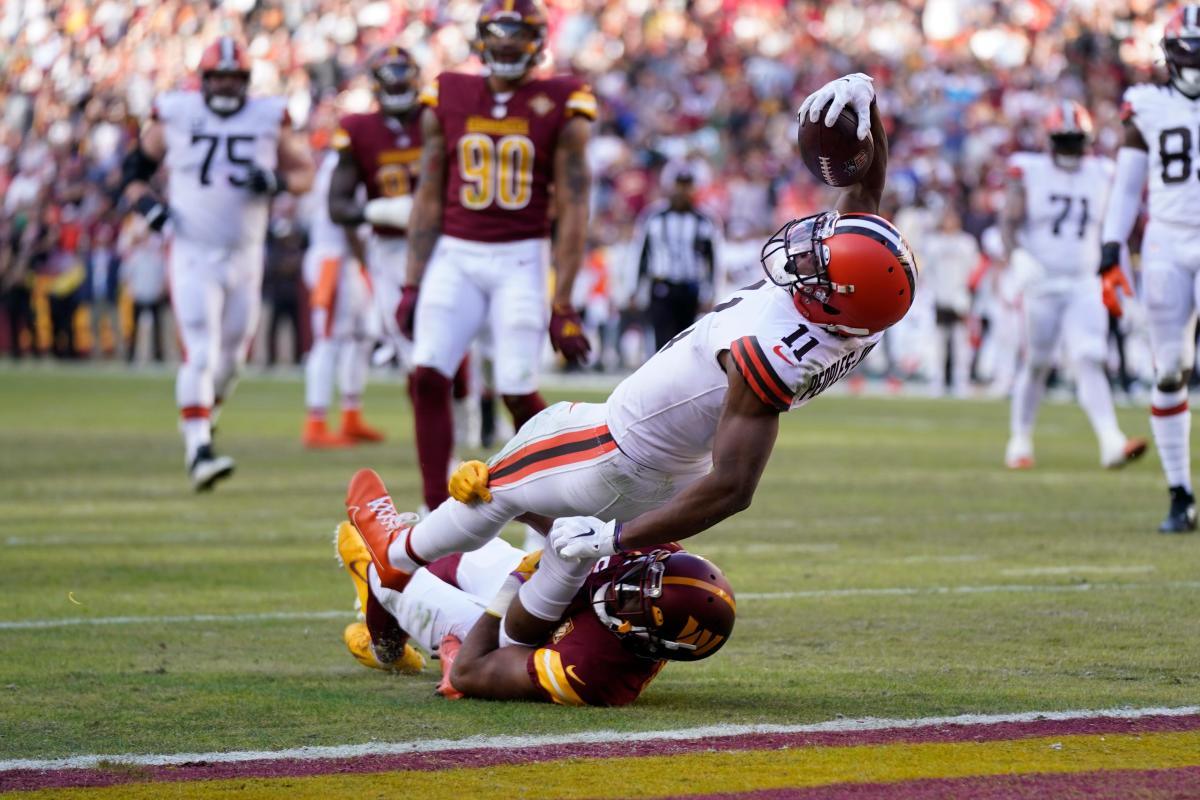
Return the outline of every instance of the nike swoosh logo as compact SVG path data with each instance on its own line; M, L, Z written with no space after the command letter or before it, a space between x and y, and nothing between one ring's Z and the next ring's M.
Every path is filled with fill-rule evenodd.
M572 664L567 666L565 670L567 674L581 685L587 685L575 672L575 665Z
M782 345L776 345L773 349L774 353L787 363L792 366L796 366L796 364L784 354Z
M590 536L594 534L594 530L589 528L586 532L583 532L573 537L574 538L580 538Z

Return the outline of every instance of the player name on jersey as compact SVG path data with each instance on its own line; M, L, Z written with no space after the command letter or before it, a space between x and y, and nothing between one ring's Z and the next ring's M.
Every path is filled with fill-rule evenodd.
M596 101L590 90L578 79L566 76L530 79L508 95L493 95L485 76L445 73L422 92L421 102L435 111L446 140L446 181L442 233L471 241L504 242L548 237L549 233L549 189L553 178L555 149L560 132L572 115L595 119Z
M409 119L401 120L378 111L369 113L348 115L341 120L340 127L334 134L331 144L338 152L348 153L353 158L370 199L406 196L414 192L418 178L422 139L419 122L419 114L411 114ZM404 230L387 226L373 226L376 234L387 237L404 236Z

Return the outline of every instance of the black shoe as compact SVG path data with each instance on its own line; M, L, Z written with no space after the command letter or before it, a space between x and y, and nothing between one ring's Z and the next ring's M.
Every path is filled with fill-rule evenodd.
M1179 534L1193 532L1197 529L1197 513L1194 495L1182 486L1169 487L1171 501L1169 513L1158 528L1158 533Z
M197 451L188 469L188 473L195 491L200 492L211 490L216 482L231 475L235 466L233 459L227 456L219 456L214 454L210 445L202 445Z

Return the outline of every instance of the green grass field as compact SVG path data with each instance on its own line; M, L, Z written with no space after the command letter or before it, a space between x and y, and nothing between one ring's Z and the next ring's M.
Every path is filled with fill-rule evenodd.
M194 496L185 480L170 378L65 369L0 367L0 759L96 753L207 751L597 729L642 730L726 722L811 722L843 716L910 717L959 713L1182 705L1200 700L1200 537L1155 535L1166 497L1155 455L1121 473L1103 472L1084 415L1075 406L1051 405L1042 410L1036 471L1014 474L1001 467L1008 407L1000 403L825 397L786 418L776 452L752 509L688 543L723 566L739 594L739 620L730 644L709 662L669 667L636 705L618 710L446 701L434 696L435 674L390 676L361 669L345 651L339 634L351 617L352 585L333 560L331 539L348 477L361 465L380 470L401 507L419 502L407 404L399 383L371 387L367 415L393 436L386 446L310 454L299 446L303 389L298 380L247 379L220 422L219 448L238 459L238 473L211 495ZM13 621L150 617L150 621L15 629ZM1121 410L1127 433L1149 435L1144 410ZM160 617L302 614L278 619L159 620Z

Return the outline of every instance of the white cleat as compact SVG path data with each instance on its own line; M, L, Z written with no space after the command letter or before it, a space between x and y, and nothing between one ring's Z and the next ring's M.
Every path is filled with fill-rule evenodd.
M1012 436L1006 448L1005 459L1005 466L1010 469L1019 470L1033 468L1035 464L1034 460L1032 440L1028 437L1022 436Z
M198 449L188 470L189 477L196 492L210 491L217 482L229 476L233 473L235 466L234 460L227 456L218 456L213 453L210 445L204 445Z
M1138 437L1133 437L1120 442L1118 446L1105 449L1102 455L1101 462L1102 466L1107 469L1118 469L1140 458L1147 451L1148 443L1146 439Z

